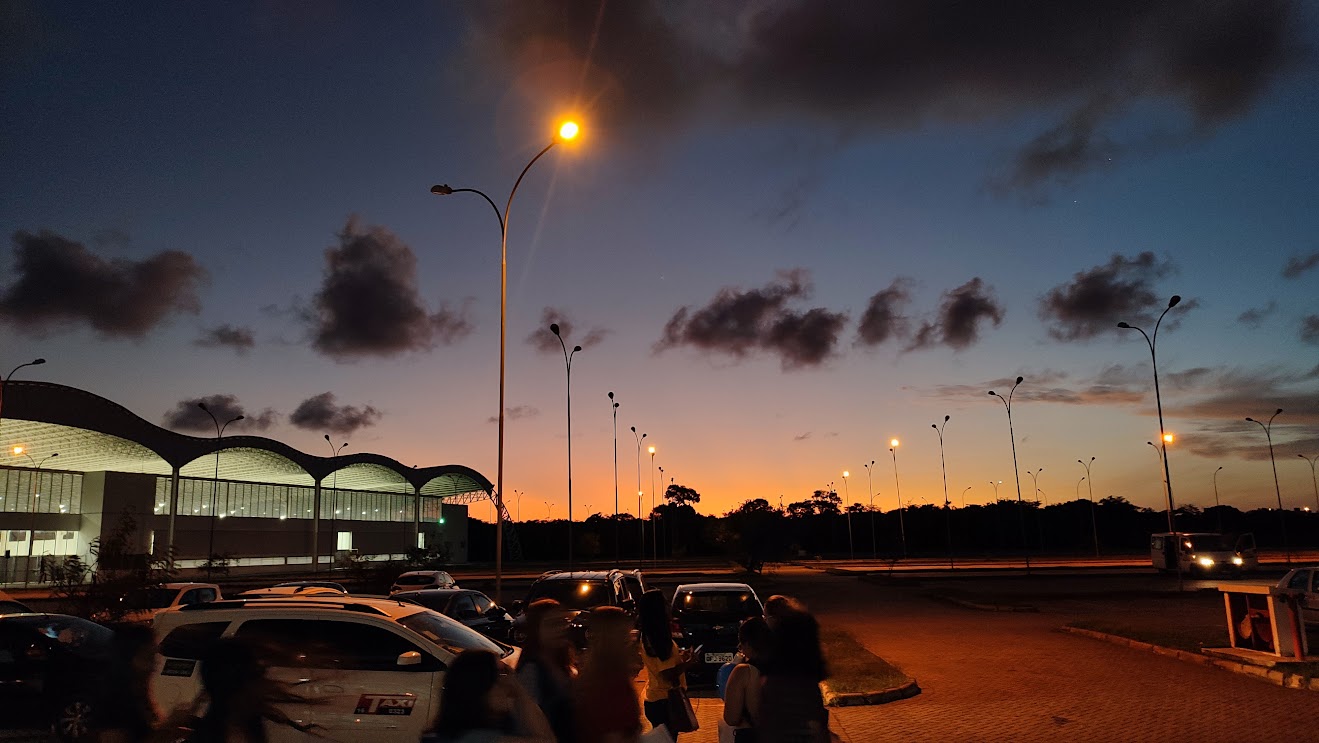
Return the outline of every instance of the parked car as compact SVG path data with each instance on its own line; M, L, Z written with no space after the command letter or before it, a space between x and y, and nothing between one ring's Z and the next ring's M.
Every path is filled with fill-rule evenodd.
M519 643L525 640L525 621L521 611L535 601L548 598L558 601L570 615L570 637L580 649L587 645L586 635L589 610L601 606L618 606L631 614L635 614L636 597L631 593L629 582L644 584L639 572L629 573L615 569L602 571L552 572L545 573L533 583L524 600L514 602L512 608L515 615L513 634L514 641Z
M1278 582L1277 588L1300 594L1301 610L1304 622L1308 625L1319 625L1319 566L1293 568Z
M168 583L158 586L138 590L120 598L128 610L119 621L130 622L150 622L159 613L172 607L210 602L221 599L220 589L216 584L183 582L181 583Z
M16 613L31 613L32 610L24 604L18 601L0 589L0 615Z
M431 609L462 623L488 637L505 642L510 641L513 619L505 609L495 604L488 596L475 590L457 589L429 589L418 591L402 591L391 595L392 599L412 602Z
M399 576L394 582L390 589L391 595L400 591L407 591L431 589L452 589L458 587L456 582L450 574L444 571L434 570L408 571Z
M671 606L674 640L683 649L701 648L700 664L688 672L689 679L698 682L713 682L720 667L733 659L738 647L738 629L745 619L764 615L763 605L752 588L745 583L700 583L680 585L675 589Z
M0 715L1 727L49 727L59 740L72 742L90 740L91 723L109 662L113 631L83 618L57 614L22 613L0 617Z
M412 603L377 598L299 597L258 601L227 600L169 610L159 616L154 625L161 648L154 688L157 705L164 710L193 702L201 692L199 661L209 644L220 637L237 637L261 646L270 677L295 689L307 702L289 701L276 706L292 720L317 726L317 735L326 739L370 743L418 739L436 723L444 670L457 654L470 648L498 653L511 668L516 665L518 650L488 638L439 613ZM270 743L305 743L309 738L289 726L267 726Z

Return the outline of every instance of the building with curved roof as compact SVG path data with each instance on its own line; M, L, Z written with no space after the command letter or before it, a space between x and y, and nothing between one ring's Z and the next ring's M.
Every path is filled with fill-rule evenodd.
M172 549L181 567L200 565L208 554L228 556L237 566L325 564L346 551L377 557L400 556L414 546L447 547L454 562L466 560L466 504L491 495L492 483L474 469L457 464L413 468L385 455L361 452L321 457L262 436L196 437L162 428L109 400L83 390L47 382L0 381L0 577L0 582L32 579L41 557L87 556L92 541L115 528L126 515L136 520L143 553Z

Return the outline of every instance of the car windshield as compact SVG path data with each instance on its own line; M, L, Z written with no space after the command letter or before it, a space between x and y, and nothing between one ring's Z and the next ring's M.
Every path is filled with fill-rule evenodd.
M407 575L401 576L396 580L396 584L401 585L424 585L436 582L436 577L431 575L424 575Z
M1190 535L1186 536L1185 540L1187 548L1194 551L1233 551L1224 538L1220 535L1205 535Z
M178 589L160 587L139 590L131 593L124 599L125 603L131 610L158 609L169 607L178 594Z
M504 658L512 652L511 648L505 648L461 624L446 617L430 611L420 611L398 620L399 624L418 633L440 647L456 655L464 650L483 650L495 653Z
M106 654L114 635L111 630L98 624L77 617L58 615L44 615L33 617L14 617L11 621L29 627L78 655L99 656Z
M763 614L763 610L759 602L751 593L743 591L719 592L702 592L683 592L675 598L673 609L674 615L684 615L698 613L707 613L746 618Z
M533 586L526 600L526 605L541 599L555 599L568 611L580 611L611 603L608 584L602 581L576 580L543 580Z

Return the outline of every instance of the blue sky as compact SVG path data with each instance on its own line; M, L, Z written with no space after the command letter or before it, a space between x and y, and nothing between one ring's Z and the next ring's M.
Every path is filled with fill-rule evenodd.
M1080 3L1025 24L1014 2L961 18L953 5L751 3L735 11L698 4L597 3L443 4L6 5L0 224L13 249L0 254L0 364L44 356L50 363L22 374L91 389L158 423L180 402L222 394L252 419L271 409L265 434L315 452L324 434L416 464L465 463L494 478L498 343L498 229L488 206L472 195L431 196L432 183L484 189L501 204L519 170L551 137L559 115L580 116L584 136L549 152L526 177L509 224L509 420L506 489L561 504L566 500L563 358L527 344L548 310L574 327L570 342L597 336L573 362L574 491L577 508L613 508L612 430L606 391L618 394L623 507L637 484L633 424L660 448L654 463L706 496L701 509L719 513L750 497L798 499L851 471L851 501L865 497L863 462L876 461L876 506L895 507L888 438L898 436L903 499L941 498L937 439L928 425L951 414L946 436L950 489L980 503L992 497L989 480L1013 481L1005 415L983 391L1024 374L1014 411L1022 470L1039 468L1048 499L1073 498L1083 459L1096 456L1096 491L1157 508L1163 494L1148 440L1158 435L1147 350L1137 335L1111 332L1065 343L1050 336L1040 299L1122 256L1120 277L1156 300L1132 305L1118 291L1084 317L1107 328L1113 304L1139 314L1182 294L1159 343L1176 501L1211 505L1214 468L1226 502L1257 508L1275 499L1263 434L1240 419L1285 408L1274 429L1285 506L1315 505L1303 455L1319 454L1319 330L1304 334L1307 316L1319 327L1316 198L1319 164L1314 10L1297 3L1224 3L1218 17L1175 0L1164 3ZM377 293L335 307L339 324L325 322L326 257L354 215L361 256L393 255L423 312L445 320L394 345L371 339L337 355L316 344L391 301ZM63 269L27 274L18 249L50 250L41 230L80 245L94 275L179 250L199 269L127 296L160 312L145 319L59 291ZM857 327L872 296L904 277L907 334L870 347L857 344ZM937 337L942 296L975 280L993 312L972 314L970 337ZM794 269L802 283L739 329L716 297L760 299ZM250 334L250 344L201 347L194 342L221 325ZM1257 23L1277 45L1209 44ZM681 307L725 324L664 330ZM329 391L334 404L309 410L307 428L288 421L305 401ZM1022 165L1036 142L1052 145L1048 167ZM818 309L822 324L769 327ZM907 351L926 321L937 331L927 346Z

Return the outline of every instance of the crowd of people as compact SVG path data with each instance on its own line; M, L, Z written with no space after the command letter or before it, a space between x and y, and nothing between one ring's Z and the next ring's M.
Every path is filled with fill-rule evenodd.
M579 655L569 636L569 613L554 599L538 600L526 608L526 639L515 669L489 651L465 650L448 665L436 723L422 743L667 743L697 726L686 691L686 673L699 661L673 641L668 604L657 589L641 595L636 619L619 607L605 606L592 609L587 620L587 649ZM124 626L116 635L114 676L97 740L107 743L266 743L268 725L290 726L316 736L317 730L302 726L279 711L280 702L309 702L269 678L258 650L232 637L216 641L203 656L199 670L204 694L192 707L162 715L153 705L149 689L156 645L149 629ZM831 743L819 682L828 675L820 644L818 622L798 600L775 595L765 603L765 617L748 618L739 628L739 654L719 674L719 689L726 702L718 730L720 743ZM644 667L647 682L639 699L634 680Z

